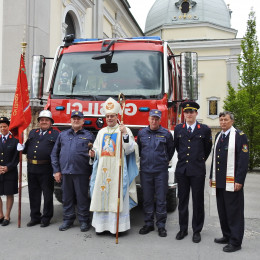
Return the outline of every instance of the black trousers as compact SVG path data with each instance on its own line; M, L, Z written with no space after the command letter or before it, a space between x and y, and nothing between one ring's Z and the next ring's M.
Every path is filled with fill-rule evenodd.
M53 216L53 201L54 183L54 179L52 173L40 174L28 172L28 186L30 205L30 216L32 221L41 221L42 223L46 223L50 222L50 221ZM43 193L44 203L43 208L43 212L41 215L41 201L42 195Z
M201 232L204 224L205 215L204 204L204 195L205 177L204 175L200 176L186 176L186 174L180 174L176 177L178 185L178 193L179 203L178 207L179 215L179 223L181 231L188 231L189 211L188 207L189 205L190 188L192 192L193 211L192 224L192 228L194 233Z
M245 228L244 219L244 197L243 188L239 191L235 192L229 192L224 189L217 188L216 191L217 206L220 222L221 229L224 237L229 238L229 243L235 246L240 246L242 243L244 232L244 226Z

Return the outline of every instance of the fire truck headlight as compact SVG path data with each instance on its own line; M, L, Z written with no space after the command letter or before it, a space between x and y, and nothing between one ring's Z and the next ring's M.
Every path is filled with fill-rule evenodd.
M98 118L96 121L96 124L98 128L102 128L104 124L104 122L102 118Z

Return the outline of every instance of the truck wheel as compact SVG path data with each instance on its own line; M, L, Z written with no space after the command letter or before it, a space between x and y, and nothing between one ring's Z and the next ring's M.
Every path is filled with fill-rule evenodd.
M57 200L61 203L62 203L62 194L61 183L57 183L55 180L54 185L54 194Z
M172 188L168 189L166 200L167 204L167 212L174 212L178 204L178 200L176 192L177 191L176 187L174 188Z
M55 196L57 200L61 203L62 203L62 190L60 189L56 189L55 187L54 192Z

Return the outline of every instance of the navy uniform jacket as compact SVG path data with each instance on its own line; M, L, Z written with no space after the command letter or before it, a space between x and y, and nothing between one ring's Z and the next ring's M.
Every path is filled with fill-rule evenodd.
M174 153L173 138L171 133L166 129L161 126L158 130L151 130L149 126L139 131L137 141L139 147L140 163L140 167L141 171L146 172L157 172L164 171L168 169L168 165Z
M246 136L241 130L236 130L235 143L235 182L244 185L245 180L248 168L249 157L248 146L248 141ZM227 161L228 149L229 139L230 133L224 138L222 142L220 137L216 148L216 188L226 188L226 177ZM210 180L212 177L212 172L213 162L211 167ZM220 133L220 132L216 136L215 140Z
M92 133L84 129L79 130L75 133L72 128L61 132L58 138L54 147L51 155L52 165L54 173L60 172L63 174L91 174L92 168L89 164L89 157L88 153L89 149L88 147L88 143L94 143L95 138Z
M15 138L14 138L12 134L9 134L8 138L5 145L2 144L2 135L0 135L0 165L3 166L7 166L8 170L8 172L3 175L1 173L0 178L1 181L3 179L12 181L13 180L18 180L18 173L17 166L19 162L19 153L17 150L17 145L19 141Z
M186 124L180 124L175 127L174 134L174 146L178 153L178 161L176 167L176 175L186 173L187 176L198 176L205 175L206 173L205 161L206 161L211 151L212 143L211 129L207 125L201 124L197 122L197 123L192 133L189 135Z
M28 172L32 173L43 174L48 174L52 173L51 158L50 156L56 140L59 134L59 132L58 131L53 129L54 128L49 128L46 132L42 137L39 136L40 130L41 129L34 129L30 131L28 138L25 144L25 147L23 151L24 154L27 154L27 159L30 160L35 160L35 163L37 163L37 161L47 161L43 164L34 164L28 162L27 166L28 170Z

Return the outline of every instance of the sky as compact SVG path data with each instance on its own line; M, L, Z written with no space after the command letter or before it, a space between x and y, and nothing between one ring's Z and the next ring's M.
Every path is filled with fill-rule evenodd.
M252 7L256 14L256 26L258 42L260 39L260 0L224 0L227 5L228 3L232 11L231 20L231 28L238 30L237 37L241 38L245 35L247 24L248 16L250 11ZM155 1L156 0L127 0L131 7L130 10L133 15L141 28L144 32L146 18L149 11Z

